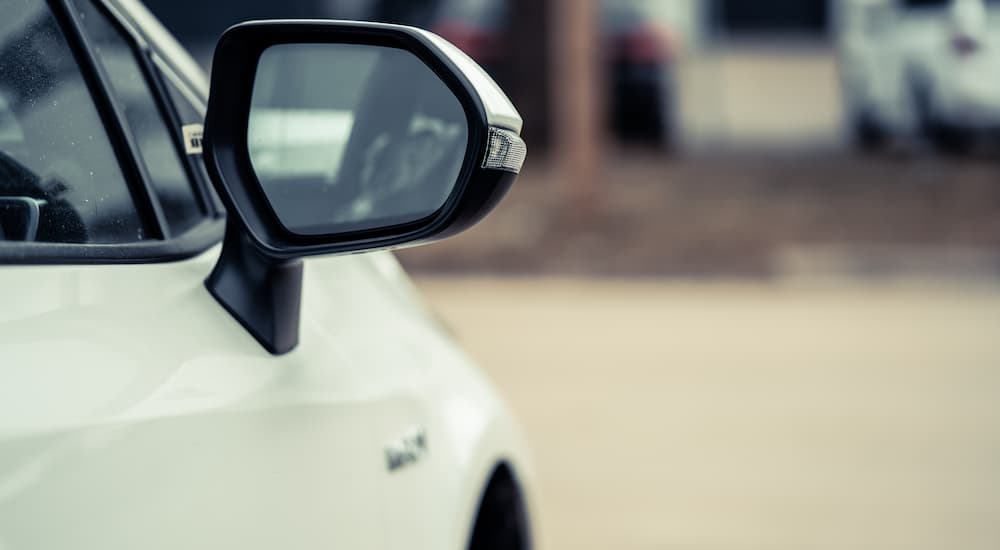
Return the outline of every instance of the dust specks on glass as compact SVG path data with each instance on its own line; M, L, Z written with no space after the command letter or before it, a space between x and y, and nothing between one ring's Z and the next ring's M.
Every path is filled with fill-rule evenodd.
M196 197L169 125L157 106L151 87L127 38L90 0L76 0L83 27L110 81L113 95L120 105L158 199L171 234L180 234L201 222L205 214Z
M122 243L146 239L146 233L95 105L69 46L47 4L41 0L22 0L16 9L6 10L0 26L0 239L74 243Z

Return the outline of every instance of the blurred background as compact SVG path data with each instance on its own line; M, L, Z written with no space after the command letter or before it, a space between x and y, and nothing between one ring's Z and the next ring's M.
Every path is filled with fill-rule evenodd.
M218 35L230 24L255 18L338 18L398 22L429 28L451 40L488 69L508 92L526 119L529 162L508 200L481 226L446 243L398 253L433 306L500 387L520 417L535 452L541 500L536 516L540 548L699 549L1000 548L1000 216L1000 2L981 0L245 0L146 0L149 5L207 67Z

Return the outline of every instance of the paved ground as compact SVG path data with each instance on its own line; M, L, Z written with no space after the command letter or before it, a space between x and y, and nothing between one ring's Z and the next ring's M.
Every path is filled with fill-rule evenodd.
M791 154L722 154L667 157L635 151L617 151L609 156L590 210L581 207L545 164L531 165L495 212L472 230L439 244L401 251L400 258L413 270L436 272L537 273L613 276L650 275L708 275L771 276L787 269L788 249L843 247L876 250L883 258L889 249L902 248L907 256L916 248L923 250L981 249L985 257L1000 251L1000 163L994 155L948 158L924 154L860 155L818 152Z
M424 278L418 281L433 304L480 360L518 412L533 443L543 491L543 549L769 549L996 549L1000 542L1000 285L943 282L854 285L760 284L564 280Z

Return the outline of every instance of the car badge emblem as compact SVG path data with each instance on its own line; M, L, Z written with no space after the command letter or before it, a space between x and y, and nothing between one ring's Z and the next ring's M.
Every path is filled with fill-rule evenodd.
M392 472L417 462L427 453L427 440L425 430L421 427L412 427L401 436L387 443L384 448L385 457L388 471Z

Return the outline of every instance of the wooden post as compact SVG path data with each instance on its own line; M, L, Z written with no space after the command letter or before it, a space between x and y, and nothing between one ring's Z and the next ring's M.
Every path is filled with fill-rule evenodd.
M499 68L498 80L517 107L525 122L522 135L530 147L529 161L535 162L550 151L553 122L551 105L553 76L551 72L552 63L551 46L551 0L508 0L510 19L503 42L510 62Z
M599 203L603 150L603 116L602 67L597 0L550 0L552 22L552 60L550 74L552 80L555 166L572 210L571 215L576 221L584 223L593 214Z

